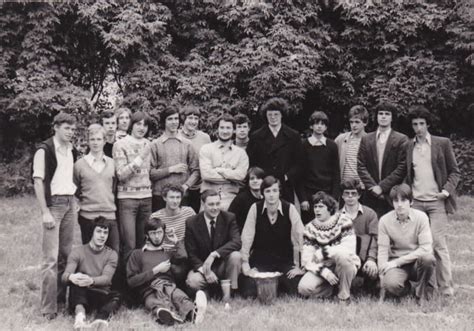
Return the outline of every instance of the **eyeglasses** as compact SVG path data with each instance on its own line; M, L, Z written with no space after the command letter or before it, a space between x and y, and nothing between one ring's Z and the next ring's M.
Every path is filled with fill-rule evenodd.
M356 197L360 194L356 191L344 191L343 194L343 196L350 197Z

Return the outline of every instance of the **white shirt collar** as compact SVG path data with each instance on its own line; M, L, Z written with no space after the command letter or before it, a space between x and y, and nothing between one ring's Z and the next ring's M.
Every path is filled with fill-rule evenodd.
M429 132L427 132L426 138L426 142L431 146L431 136ZM415 145L417 143L419 143L419 140L416 135L414 138Z
M277 209L280 213L283 217L284 216L282 206L281 200L279 200ZM264 201L264 204L262 210L262 215L267 207L266 201Z
M176 139L181 142L183 141L183 137L178 133L177 135L173 136L169 136L165 133L164 133L157 139L162 143L163 143L170 139Z
M320 139L318 139L312 135L308 138L308 142L313 146L322 145L326 146L327 142L327 138L324 136Z
M359 202L358 207L358 213L364 214L363 213L363 209L361 204ZM342 207L341 211L343 214L347 214L347 212L345 206L343 206L343 209Z
M387 129L389 130L384 131L380 131L380 129L377 129L376 136L377 140L381 134L383 136L386 137L388 137L389 136L391 132L391 128Z
M72 145L69 141L66 145L61 144L57 138L55 137L57 136L53 136L53 141L55 149L56 150L60 150L62 148L66 147L68 152L70 151L68 150L72 150Z
M218 139L218 140L215 141L216 144L219 149L227 147L230 150L232 150L234 145L233 144L232 140L226 141L228 142L223 142Z
M281 129L282 125L281 123L279 126L275 128L269 125L268 126L273 135L276 137Z

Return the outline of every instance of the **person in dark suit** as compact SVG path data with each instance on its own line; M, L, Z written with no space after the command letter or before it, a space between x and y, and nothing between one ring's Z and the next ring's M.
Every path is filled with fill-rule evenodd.
M410 109L409 116L416 137L407 144L407 156L406 160L407 172L406 182L411 186L413 193L413 208L421 210L429 216L431 229L433 237L433 248L437 262L436 267L436 276L439 290L442 295L450 296L454 295L450 258L446 241L448 219L446 213L453 213L456 208L456 188L460 179L460 173L450 140L447 138L431 135L428 130L431 123L431 113L423 106L414 106Z
M207 288L209 285L218 284L219 280L231 280L231 290L236 291L238 288L238 278L241 268L241 256L239 251L241 248L241 239L234 214L220 210L220 197L217 191L210 189L202 192L201 197L203 208L203 212L189 218L186 222L185 245L192 270L188 274L186 283L192 290L199 290Z
M358 174L365 187L366 191L363 203L375 210L379 218L391 209L391 202L388 195L393 186L401 183L406 175L406 150L407 136L392 129L391 124L397 110L395 105L387 102L380 102L376 107L378 127L376 131L368 134L362 138L358 154Z
M282 119L286 114L288 110L288 104L283 98L270 98L261 108L261 114L267 124L258 129L250 136L250 140L247 147L247 152L249 156L250 167L257 166L263 169L267 175L271 175L277 178L282 184L282 198L290 202L294 202L294 189L297 182L299 165L302 155L302 145L299 133L283 123Z

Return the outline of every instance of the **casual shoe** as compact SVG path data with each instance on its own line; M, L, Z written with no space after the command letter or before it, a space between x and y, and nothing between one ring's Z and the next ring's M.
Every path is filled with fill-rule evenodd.
M55 319L57 317L57 313L44 313L43 316L45 319L49 321Z
M198 324L202 322L204 320L204 316L207 308L207 299L206 294L202 291L200 290L196 292L196 297L194 302L195 306L193 313L193 322L194 324Z
M74 326L73 325L74 330L79 331L84 330L89 328L89 325L86 323L85 318L85 314L81 313L77 313L75 317L75 321Z
M96 330L103 330L107 329L109 324L108 321L101 319L96 319L90 324L90 328Z
M172 326L176 323L182 323L183 321L169 310L164 308L159 308L156 313L157 317L156 322L162 325L168 326Z

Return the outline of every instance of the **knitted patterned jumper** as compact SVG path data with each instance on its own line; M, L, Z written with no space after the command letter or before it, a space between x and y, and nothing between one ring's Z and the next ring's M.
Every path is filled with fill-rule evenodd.
M333 257L339 253L347 254L352 257L357 268L360 266L360 261L356 254L356 238L351 219L345 214L336 213L323 223L315 219L310 223L305 226L305 230L303 236L304 241L301 258L303 267L307 270L319 275L328 272L324 269L334 264Z

